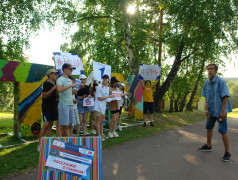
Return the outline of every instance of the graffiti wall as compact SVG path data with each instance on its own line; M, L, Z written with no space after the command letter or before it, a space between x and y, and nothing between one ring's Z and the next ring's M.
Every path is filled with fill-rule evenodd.
M134 76L129 76L126 82L127 82L127 85L131 87L130 88L129 92L132 94L129 100L128 106L133 106L130 109L133 111L132 114L135 113L135 119L143 119L143 101L144 97L143 94L143 89L141 84L140 83L140 79L139 81L138 77L133 75Z

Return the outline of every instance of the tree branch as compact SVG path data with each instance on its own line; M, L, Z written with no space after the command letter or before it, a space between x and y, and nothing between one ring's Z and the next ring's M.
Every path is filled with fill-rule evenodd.
M99 15L97 16L83 17L83 18L72 21L72 23L79 22L83 20L98 19L107 18L105 19L110 19L110 18L116 21L117 22L122 23L120 24L125 24L123 22L113 17L107 15L101 16L103 15Z
M184 61L188 58L198 50L200 49L198 48L197 48L193 50L193 52L181 59L181 63L182 62Z

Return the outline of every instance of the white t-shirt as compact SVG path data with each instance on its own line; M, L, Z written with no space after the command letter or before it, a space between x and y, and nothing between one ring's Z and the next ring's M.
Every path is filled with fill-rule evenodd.
M120 102L120 107L122 107L124 103L124 100L128 98L127 97L126 95L124 97L121 97ZM122 95L123 93L123 91L122 91L118 89L118 90ZM124 90L124 94L126 94L126 90L125 92Z
M106 99L101 101L97 99L100 97L110 96L109 95L109 87L104 86L103 88L101 83L97 88L96 90L95 99L95 111L99 112L103 114L105 114L106 110Z

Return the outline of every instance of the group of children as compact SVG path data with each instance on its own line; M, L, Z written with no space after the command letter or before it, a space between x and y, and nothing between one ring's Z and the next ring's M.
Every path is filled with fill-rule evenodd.
M53 123L53 121L56 121L56 133L57 137L72 137L74 126L76 126L76 136L79 136L81 125L83 129L83 135L85 136L87 132L87 119L90 112L90 119L91 133L96 134L101 137L103 142L104 141L109 138L118 137L118 133L116 131L118 121L118 128L121 132L122 129L121 124L121 113L123 105L127 105L127 96L132 94L124 92L125 84L121 83L117 86L119 81L114 77L109 78L108 74L103 75L101 83L97 82L93 79L89 86L86 85L87 77L83 74L79 76L81 83L78 89L74 88L77 87L76 80L71 76L72 72L76 68L66 62L62 67L63 74L59 78L57 75L57 71L52 69L47 72L48 80L45 81L43 85L43 101L42 105L43 119L43 126L39 136L39 139L45 135L50 136ZM145 120L148 109L150 113L150 126L155 126L152 122L153 114L153 89L157 82L152 87L150 82L146 81L144 86L143 80L142 82L144 93L144 126L146 126L146 122ZM103 132L103 128L107 104L111 113L111 121L109 127L108 135L106 136ZM84 106L83 101L86 98L94 98L94 106ZM94 127L94 119L96 119L96 123ZM59 93L59 98L55 95Z

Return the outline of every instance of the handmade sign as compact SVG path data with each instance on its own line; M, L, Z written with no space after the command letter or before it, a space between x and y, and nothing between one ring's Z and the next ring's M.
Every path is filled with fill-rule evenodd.
M74 89L78 90L81 84L81 80L77 79L75 79L75 82L77 86L72 89Z
M107 100L105 101L109 102L117 100L121 100L121 92L117 91L112 91L112 95L114 95L114 98L107 98Z
M139 76L138 79L141 80L159 80L161 75L161 66L160 64L156 65L150 65L140 64L139 72Z
M95 80L100 81L102 80L103 75L105 75L105 74L109 76L110 79L111 75L111 66L97 62L93 61L93 75L95 78Z
M90 86L88 85L92 82L93 74L93 70L90 75L88 77L86 83L87 86Z
M40 162L39 165L39 180L60 180L69 179L82 180L80 179L89 180L102 180L102 145L100 137L77 137L73 138L69 137L65 138L59 138L53 137L55 138L42 138L41 141Z
M55 52L53 52L55 63L56 69L62 69L62 65L65 63L69 63L70 64L74 67L77 67L75 68L77 69L73 70L72 75L77 75L84 74L83 71L83 63L79 55L71 53Z
M94 98L85 98L83 101L83 106L94 106Z

